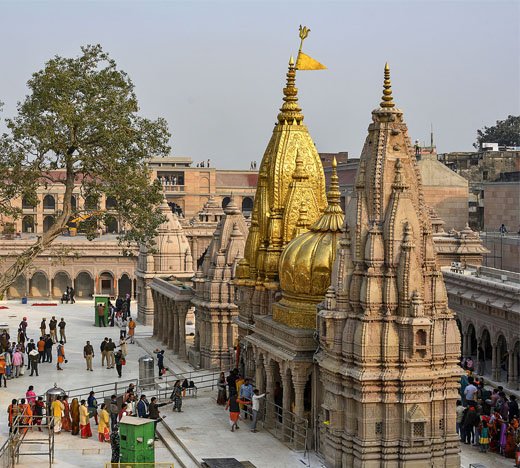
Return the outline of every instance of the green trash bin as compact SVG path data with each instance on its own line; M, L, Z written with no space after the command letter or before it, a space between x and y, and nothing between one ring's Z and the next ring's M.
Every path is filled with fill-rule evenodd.
M110 296L106 295L94 295L94 306L95 322L95 326L100 326L98 310L99 305L103 305L104 309L105 322L106 326L109 326L109 310L108 305Z
M119 423L120 441L120 463L140 463L139 468L153 468L155 461L155 421L149 419L130 416L124 416Z

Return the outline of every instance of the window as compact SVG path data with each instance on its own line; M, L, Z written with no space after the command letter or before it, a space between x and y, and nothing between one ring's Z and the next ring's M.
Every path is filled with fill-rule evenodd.
M415 422L417 423L413 423L413 437L416 438L422 438L426 435L425 434L424 422Z
M423 330L418 330L416 333L416 346L426 346L426 332Z
M382 435L383 433L383 423L381 422L376 422L375 425L375 434L378 435Z

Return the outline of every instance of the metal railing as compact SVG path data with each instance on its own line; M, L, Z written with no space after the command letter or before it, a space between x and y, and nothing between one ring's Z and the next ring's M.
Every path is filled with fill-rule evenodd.
M263 427L279 440L293 450L307 452L308 448L309 427L308 420L297 415L289 410L285 410L280 406L267 399L263 404L263 409L261 421Z
M30 415L22 413L16 416L12 423L11 430L8 438L0 449L0 468L11 468L20 463L20 456L37 456L48 455L49 459L49 468L54 461L54 417L46 417ZM39 435L41 431L33 432L36 427L40 429L47 429L47 433L41 432L41 437L33 437L34 434ZM31 451L21 451L28 446L36 446L39 450ZM48 450L42 450L41 446L47 446ZM27 437L28 433L32 436Z
M14 466L15 460L12 440L10 436L0 448L0 468L13 468Z
M146 381L138 379L118 380L112 383L108 383L73 389L66 390L69 399L75 398L82 399L87 399L91 391L94 391L98 400L115 395L119 395L125 393L130 384L134 384L136 394L146 393L148 397L155 396L159 399L169 398L173 389L175 382L187 380L194 383L194 387L186 389L186 395L196 397L199 389L212 389L216 388L218 378L220 374L221 370L217 369L212 371L198 371L181 374L176 374L172 372L167 373L163 378L156 377L151 381Z

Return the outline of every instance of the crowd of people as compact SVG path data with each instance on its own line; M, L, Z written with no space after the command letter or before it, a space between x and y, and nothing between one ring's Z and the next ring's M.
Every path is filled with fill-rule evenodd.
M460 394L461 398L457 401L456 412L456 427L462 443L475 446L482 452L488 451L502 455L508 458L515 458L515 453L520 450L520 414L518 402L516 397L513 393L508 397L501 385L490 390L483 378L473 374L473 361L469 358L460 363L465 370L461 377Z
M241 376L238 369L234 368L226 378L224 372L221 373L217 382L217 404L225 406L225 409L229 411L229 417L232 433L241 427L237 424L241 418L241 411L244 411L243 419L251 418L251 432L257 433L257 424L261 401L269 392L260 394L259 390L254 388L250 380Z
M35 430L42 431L42 425L50 423L45 419L49 416L53 417L53 431L55 435L65 432L87 439L93 436L93 425L97 425L97 435L100 443L111 443L112 453L112 462L119 461L120 448L119 425L123 417L127 416L144 418L153 420L155 428L162 419L160 408L172 403L172 411L182 412L182 399L189 384L177 380L174 385L169 401L159 402L157 397L152 397L149 401L145 393L138 395L135 384L131 383L126 390L120 402L117 395L112 395L109 404L98 403L95 391L91 391L87 399L73 398L70 403L68 395L57 395L48 405L42 396L37 396L34 390L34 386L29 386L24 398L13 399L7 410L8 418L9 432Z
M30 376L34 375L39 376L39 365L43 363L53 363L53 349L56 344L56 366L57 370L63 370L62 364L67 362L65 354L66 332L65 334L66 322L62 317L59 323L54 315L48 323L44 317L40 324L40 336L36 343L33 338L29 339L27 334L28 324L27 317L23 317L18 328L16 341L11 341L11 337L6 329L0 335L0 384L7 388L7 380L18 378L24 375L26 371L31 371Z

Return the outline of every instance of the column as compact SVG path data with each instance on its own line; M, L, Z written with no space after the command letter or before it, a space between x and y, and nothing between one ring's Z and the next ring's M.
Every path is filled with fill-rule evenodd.
M154 312L153 321L154 319L153 326L153 336L157 338L158 330L159 330L158 323L159 322L158 315L159 313L157 293L156 292L152 290L153 308Z
M49 273L48 280L48 297L51 298L52 296L52 280L50 275Z
M189 305L189 302L182 302L178 309L179 331L179 348L178 353L179 357L184 359L187 355L186 348L186 317Z
M171 299L167 299L168 303L168 319L166 329L167 327L167 345L168 349L173 349L173 327L174 327L173 323L174 317L172 312L174 309L174 304L172 300Z
M293 423L290 410L291 408L292 382L291 375L284 372L282 376L283 394L282 412L283 422L283 436L284 440L290 440L293 438L292 427ZM279 413L280 409L275 408Z
M274 393L273 395L274 387L274 371L272 363L268 361L265 367L266 377L266 391L270 393L266 397L266 401L265 420L268 425L272 424L272 422L274 415Z
M498 348L497 344L493 344L492 347L492 368L491 373L493 381L494 380L498 380L497 364L497 360Z
M160 327L161 327L161 340L163 344L167 344L168 332L168 317L170 313L169 306L167 298L163 295L161 295L162 299L162 315Z
M519 355L515 348L513 352L513 376L514 374L513 381L513 388L517 390L520 388L519 384L518 373L518 359Z
M510 351L508 355L508 377L507 382L508 382L507 386L511 389L513 389L515 385L514 374L514 356L513 352Z
M227 366L231 360L229 350L228 336L229 320L227 316L223 316L221 324L222 328L221 343L221 348L220 353L222 357L223 364Z
M212 315L211 319L210 328L209 352L210 358L210 364L213 368L214 365L221 367L220 357L221 353L219 342L219 326L218 317Z
M178 312L178 304L175 302L173 303L172 312L173 328L172 333L173 339L172 348L174 353L177 354L179 349L179 335Z
M258 357L256 361L255 374L255 384L261 394L265 392L265 386L263 370L264 368L263 363L263 359L262 357Z
M25 297L29 297L31 295L30 284L30 280L29 276L26 276L26 286Z
M462 353L463 357L467 357L469 355L468 344L468 334L469 333L465 332L461 334L462 342Z
M295 445L295 448L302 447L304 446L304 442L305 426L303 421L304 415L304 393L306 385L306 380L301 379L295 380L296 376L293 376L293 381L295 396L295 411L296 417L293 426L294 432L294 436L293 441ZM304 378L307 376L298 376Z

